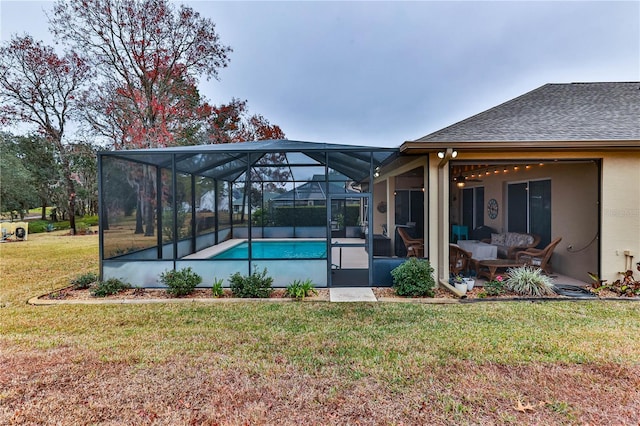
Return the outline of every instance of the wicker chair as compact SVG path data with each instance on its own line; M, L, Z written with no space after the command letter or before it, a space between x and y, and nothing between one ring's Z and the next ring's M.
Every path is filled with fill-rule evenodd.
M450 244L449 259L450 273L456 275L463 271L467 272L471 265L472 254L468 252L463 249L459 246L455 244Z
M563 238L559 237L553 241L543 249L530 248L516 253L515 260L525 265L529 265L538 267L543 270L547 274L551 274L551 257L555 248Z
M410 236L404 228L398 227L397 231L403 242L407 251L407 257L415 257L422 258L424 255L424 243L423 239L414 238Z

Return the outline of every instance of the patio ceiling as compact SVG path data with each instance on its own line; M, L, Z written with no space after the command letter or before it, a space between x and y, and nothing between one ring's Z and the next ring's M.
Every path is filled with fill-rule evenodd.
M358 182L369 179L371 166L378 167L398 156L399 148L383 148L283 140L268 140L263 141L223 144L113 151L100 152L100 156L108 156L169 169L172 165L172 156L175 155L176 169L180 172L227 181L235 181L243 175L249 167L266 167L270 166L287 167L291 170L295 166L318 167L328 167ZM277 154L269 158L269 154Z

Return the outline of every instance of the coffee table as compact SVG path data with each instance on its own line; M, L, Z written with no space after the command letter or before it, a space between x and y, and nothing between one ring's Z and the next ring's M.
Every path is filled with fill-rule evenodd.
M502 269L514 267L522 266L522 262L510 259L495 259L491 260L481 260L475 261L475 265L476 273L477 277L486 277L491 282L497 275L498 269Z

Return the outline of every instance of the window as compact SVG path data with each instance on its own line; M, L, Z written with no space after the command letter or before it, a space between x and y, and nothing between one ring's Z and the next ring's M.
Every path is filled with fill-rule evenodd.
M424 234L423 226L424 216L424 192L421 190L397 190L395 193L395 225L405 225L409 223L415 223L416 236L422 237Z
M511 232L518 232L531 233L540 235L541 239L539 247L545 247L551 240L551 180L548 179L508 184L507 197L508 197L507 206L507 229Z
M484 225L484 187L475 187L471 188L465 188L462 192L462 224L466 226L471 230Z

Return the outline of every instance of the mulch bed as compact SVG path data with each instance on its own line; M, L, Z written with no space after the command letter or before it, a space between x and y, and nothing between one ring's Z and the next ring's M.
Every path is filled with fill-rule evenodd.
M40 299L63 300L123 300L127 299L134 300L157 299L210 299L214 298L211 289L197 289L187 296L177 297L170 295L165 289L143 288L134 288L122 291L116 294L104 297L96 297L92 295L89 289L75 290L71 286L40 297ZM319 293L314 296L305 298L305 300L329 300L329 293L328 289L315 289ZM285 289L273 289L270 299L291 299L285 293ZM234 298L233 294L230 289L225 289L224 294L216 299L229 299Z
M71 286L42 296L40 300L124 300L179 299L214 299L211 289L197 289L187 296L179 297L172 296L163 289L151 288L137 288L125 290L113 295L105 297L98 297L92 296L89 289L75 290ZM569 299L565 296L556 294L538 297L525 296L512 292L506 292L499 295L491 296L485 295L483 286L475 286L471 291L467 291L465 299L477 301L481 300L548 299ZM397 299L420 300L433 298L416 298L397 296L393 287L373 287L372 291L377 299ZM627 299L636 300L640 298L623 297L610 290L601 290L596 297L602 299ZM329 288L317 288L317 295L305 298L310 301L329 301ZM437 287L433 299L459 299L456 295L444 288ZM284 288L275 288L268 299L292 299L286 295ZM230 289L224 289L224 294L216 299L235 299Z

